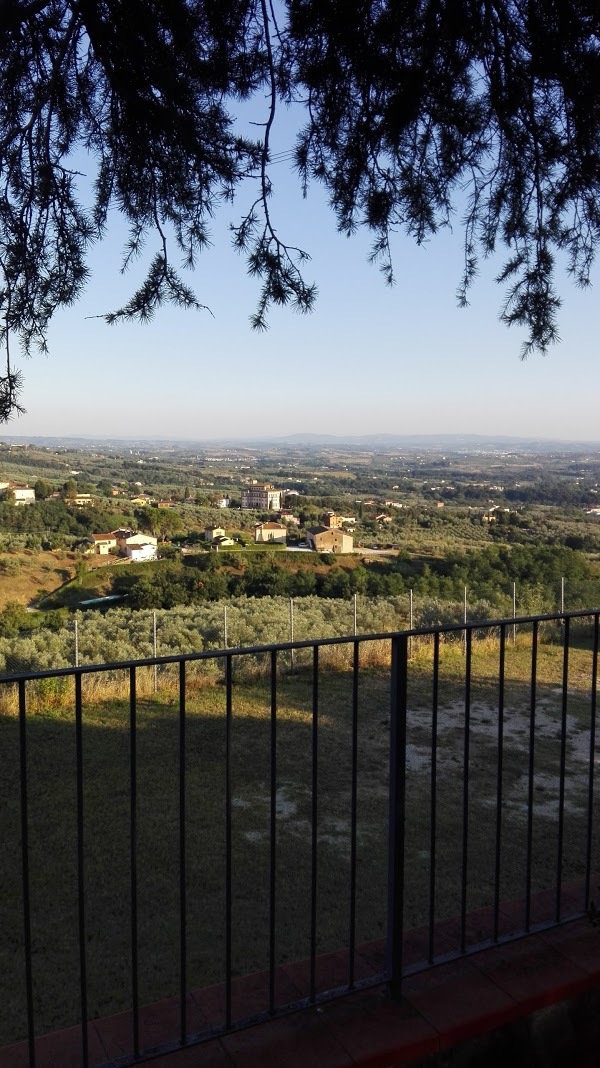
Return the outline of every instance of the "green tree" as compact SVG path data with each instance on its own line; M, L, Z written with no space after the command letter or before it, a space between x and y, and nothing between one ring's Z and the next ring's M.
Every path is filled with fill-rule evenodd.
M0 613L0 637L9 638L17 636L21 630L26 629L31 625L29 614L24 606L16 602L7 602L5 607Z
M74 578L78 585L81 585L84 578L87 573L88 569L87 561L83 557L79 557L75 563Z
M45 344L49 321L57 308L72 304L86 281L89 248L102 236L112 207L122 212L131 230L124 254L125 268L149 237L156 244L147 275L133 295L105 318L148 320L162 301L199 309L203 305L173 266L170 240L190 268L209 241L208 224L217 202L231 201L248 175L259 182L233 227L233 241L261 286L252 325L263 330L270 305L289 305L302 312L312 309L316 287L302 275L307 253L284 242L273 214L271 137L279 108L293 100L306 117L290 156L304 186L314 179L324 184L341 232L351 234L363 224L372 232L373 258L391 283L390 233L399 228L421 242L450 220L456 191L466 189L465 262L458 295L463 304L480 256L503 244L508 251L497 280L507 288L501 318L528 327L526 349L545 349L556 337L557 296L553 284L554 257L558 249L578 284L587 284L600 231L600 120L598 64L599 13L589 0L476 3L472 0L369 0L340 7L339 0L283 0L276 10L264 0L177 0L149 5L143 0L34 0L3 3L0 42L0 137L3 180L0 186L0 342L17 333L26 351ZM261 136L243 137L233 121L236 104L252 97L265 102ZM5 371L0 380L0 421L19 408L20 377L11 365L7 346ZM92 204L79 199L72 157L76 145L86 145Z
M38 478L33 486L35 494L36 500L43 500L50 496L53 489L52 485L44 479Z
M150 531L153 535L163 537L170 533L174 533L183 529L183 523L180 516L169 509L147 508L140 513L141 519L141 523L145 529Z

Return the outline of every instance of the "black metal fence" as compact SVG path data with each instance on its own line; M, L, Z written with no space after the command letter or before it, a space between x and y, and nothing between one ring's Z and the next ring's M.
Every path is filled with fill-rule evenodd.
M95 745L93 731L86 735L86 680L124 672L128 680L127 710L120 733L127 740L126 823L123 846L127 852L127 949L119 965L128 991L118 1007L131 1011L130 1048L109 1063L127 1065L266 1018L385 981L399 998L406 973L562 922L589 909L600 844L594 809L599 626L600 610L411 631L309 641L17 675L0 680L6 722L18 731L19 777L18 848L12 860L20 866L20 948L25 967L8 981L22 987L25 1028L31 1067L35 1067L39 994L49 962L42 951L45 935L39 909L40 881L31 839L35 826L32 803L40 784L31 780L31 696L44 680L69 680L73 696L74 813L73 895L76 915L67 918L76 929L76 983L81 1029L81 1065L91 1064L87 1020L99 1014L89 999L90 912L90 843L86 757ZM177 916L171 931L178 987L164 992L179 998L177 1030L170 1039L147 1048L140 1027L144 965L140 959L141 928L148 926L140 865L140 825L148 802L140 796L139 738L150 707L138 695L140 677L154 667L177 674L169 724L176 738L170 783L176 862L159 879L169 879ZM204 1028L190 1019L189 991L199 973L189 951L206 904L194 864L199 801L191 799L191 776L204 773L215 755L195 732L199 714L189 685L192 672L208 660L223 665L219 688L219 827L211 810L212 833L224 843L223 864L210 891L222 904L221 974L207 981L219 983L220 1018L207 1016ZM244 845L264 868L264 901L246 900L236 880L238 801L234 781L240 767L258 760L246 737L236 743L238 691L249 701L252 687L238 672L245 660L260 661L261 736L266 742L261 783L265 812L263 832L247 831ZM241 1013L233 995L239 974L235 946L248 940L248 932L236 933L236 916L252 922L253 908L264 913L264 1005ZM281 766L294 768L294 747L304 748L297 765L303 809L282 871ZM293 959L289 932L298 908L306 910L304 968L295 972L295 994L280 984L281 974ZM376 641L390 649L389 668L363 668L364 649ZM334 978L323 981L319 965L324 951L345 950ZM294 887L293 856L306 848L306 885ZM333 849L324 829L343 823L344 847ZM327 893L330 933L321 939L322 901ZM346 659L332 667L325 662L332 647L346 652ZM343 793L347 823L330 817ZM296 720L302 728L285 751L282 747ZM479 638L493 636L480 663ZM463 634L464 644L446 645L446 638ZM381 788L388 794L384 807L376 805ZM294 676L290 675L291 649L296 653ZM380 760L386 751L390 762L385 773ZM455 658L446 669L445 649ZM381 719L384 699L390 712Z

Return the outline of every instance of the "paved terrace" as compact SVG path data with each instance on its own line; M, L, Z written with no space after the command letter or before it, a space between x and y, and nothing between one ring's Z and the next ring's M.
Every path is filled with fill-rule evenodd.
M143 1008L140 1013L140 1043L155 1050L140 1062L159 1068L297 1068L393 1068L400 1065L443 1064L553 1068L598 1068L600 1033L600 930L587 916L546 930L556 893L545 891L532 897L532 922L537 932L513 941L508 934L522 918L524 903L520 900L502 905L499 943L430 968L420 964L427 952L428 928L408 932L404 942L405 960L409 974L404 981L402 1001L394 1003L385 984L255 1025L196 1045L165 1053L163 1048L176 1040L180 1016L180 1001L175 997ZM89 1022L89 1065L98 1068L106 1062L132 1064L132 1014L125 1013ZM81 1068L81 1027L71 1027L36 1039L36 1068ZM222 1024L225 996L223 985L192 991L187 998L188 1028L197 1032ZM232 994L237 1014L249 1016L262 1009L269 976L266 972L234 980ZM292 1001L305 991L310 961L280 966L276 976L278 998ZM338 987L347 981L347 950L317 957L317 981L320 990ZM356 982L383 968L385 953L383 941L356 947ZM469 940L489 941L494 920L492 907L468 915ZM0 1050L0 1068L31 1068L27 1041ZM459 933L459 922L449 921L436 926L436 944L452 958ZM562 897L565 909L576 909L581 900L581 883L563 884ZM593 895L600 895L600 875L592 880Z

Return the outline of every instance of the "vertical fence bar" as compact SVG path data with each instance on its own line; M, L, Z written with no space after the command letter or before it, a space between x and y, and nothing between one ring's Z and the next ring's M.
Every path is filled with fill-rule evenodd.
M317 918L317 859L318 809L318 718L319 704L318 700L319 668L319 648L316 644L313 648L312 710L312 774L311 825L311 910L310 951L310 997L313 1002L316 996L316 940Z
M179 668L179 853L180 937L180 1040L182 1045L186 1043L187 1029L187 914L186 871L186 695L186 661L180 661Z
M560 923L561 903L564 823L565 782L566 760L568 689L569 647L570 621L567 617L564 621L564 642L563 665L561 723L561 738L559 786L558 832L557 855L557 873L555 922Z
M513 620L517 619L516 618L516 582L513 582L512 597L512 608ZM512 632L512 643L514 647L516 644L516 625L517 624L513 623Z
M231 739L232 717L232 658L229 654L226 658L226 717L225 792L226 851L225 896L225 922L226 926L225 937L225 1028L230 1028L232 1020L231 1010L232 1004L232 809L231 786Z
M136 717L136 668L131 664L130 669L130 860L131 900L131 956L132 990L133 1034L134 1056L139 1058L139 998L138 975L138 937L137 850L137 762Z
M23 897L23 921L24 939L28 1045L29 1057L29 1068L36 1068L33 995L31 925L29 865L28 822L27 752L26 747L26 696L25 681L20 679L18 685L19 715L20 778L22 875Z
M155 659L157 656L157 622L156 611L153 611L153 655ZM155 663L153 670L154 680L154 693L157 693L158 687L158 667Z
M227 607L225 604L223 611L223 640L224 648L227 649L228 647L228 638L227 615Z
M294 638L294 603L293 598L290 598L289 620L290 640L293 644ZM294 671L294 651L293 647L290 651L290 669L293 674Z
M359 670L359 642L355 641L353 645L352 707L351 771L351 810L350 895L349 940L349 965L348 985L351 989L354 985L355 971L356 902L357 837L357 779L358 757L358 692Z
M409 630L412 631L414 624L414 614L413 610L414 608L413 591L411 587L409 591ZM408 650L409 658L412 659L413 653L413 638L412 635L409 639Z
M78 625L78 621L76 618L74 621L74 661L75 667L79 667L79 642Z
M500 879L501 865L502 823L503 771L504 704L505 694L505 662L506 628L504 624L500 628L499 672L498 691L498 727L497 744L496 823L495 863L493 939L497 942L499 934Z
M533 623L532 635L531 668L529 746L528 780L526 865L525 931L529 932L531 919L532 852L533 834L533 807L534 785L535 755L535 742L537 687L538 620Z
M594 810L594 785L596 722L598 672L599 629L600 617L597 612L594 616L594 633L592 663L590 724L590 741L588 783L588 817L586 851L585 900L585 912L589 910L590 902L591 859Z
M354 592L353 603L353 633L355 637L357 634L357 598L358 594Z
M276 957L275 952L276 922L276 838L277 794L277 650L271 650L271 697L270 720L270 850L269 873L269 1011L274 1014L275 1008L275 967Z
M433 964L434 952L435 905L436 861L437 788L437 750L439 690L439 666L440 636L438 631L434 635L432 698L431 789L430 838L429 904L428 959Z
M468 628L466 632L465 667L465 711L464 734L463 783L462 841L461 903L460 934L460 950L463 954L466 949L466 930L468 866L469 781L470 725L471 699L472 630Z
M402 988L404 908L405 812L406 776L406 733L408 686L408 638L401 634L392 638L391 673L389 808L388 896L387 937L387 970L391 996L396 1000L400 1000Z
M466 627L467 621L467 588L465 585L463 596L463 621L465 625L463 640L463 649L464 655L466 655L467 639L467 631Z
M77 673L75 677L75 724L76 746L76 787L77 809L77 860L78 882L78 924L80 975L80 987L82 1055L82 1067L87 1068L89 1059L88 1044L87 969L86 965L85 908L84 853L83 771L82 718L82 683L81 674Z

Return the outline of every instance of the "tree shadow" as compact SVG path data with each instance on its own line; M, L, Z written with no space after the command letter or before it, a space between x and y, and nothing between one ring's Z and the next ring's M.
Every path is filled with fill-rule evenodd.
M275 957L278 964L307 958L311 944L313 769L317 769L316 951L321 954L350 944L352 845L352 673L324 671L319 680L317 749L313 749L312 673L303 669L277 681L276 768L271 763L270 680L235 680L229 735L224 685L189 691L182 739L178 695L139 699L136 713L135 796L131 787L132 753L127 700L88 700L83 692L83 863L85 894L85 943L90 1017L109 1015L131 1007L132 929L131 811L136 809L137 937L140 1005L177 994L180 979L181 895L181 812L185 809L185 909L188 988L223 982L226 958L228 810L230 814L232 968L234 976L265 971L269 962L271 863L275 865ZM408 931L428 922L430 908L433 756L435 751L435 918L448 920L460 916L465 869L468 910L489 906L494 898L497 841L498 729L493 681L482 679L472 688L466 870L463 866L465 691L455 679L442 679L435 750L433 743L429 678L415 673L410 677L405 814L405 926ZM61 708L27 715L27 782L34 1001L37 1033L70 1025L79 1019L77 771L74 712ZM390 685L387 671L363 670L358 683L356 738L356 939L358 944L383 938L386 927ZM19 724L14 714L0 716L0 792L3 816L0 868L5 939L0 949L2 1001L1 1045L26 1034L20 813ZM503 901L524 895L527 857L528 685L514 681L507 687L501 787L500 890ZM533 889L556 885L558 776L560 771L560 696L552 684L539 685L538 728L534 759ZM587 741L583 698L576 697L573 715L578 740L568 746L561 878L584 871L587 819L584 752ZM276 838L271 852L271 778L273 770ZM226 801L227 744L230 754L230 808ZM593 856L597 858L600 844L594 827Z

